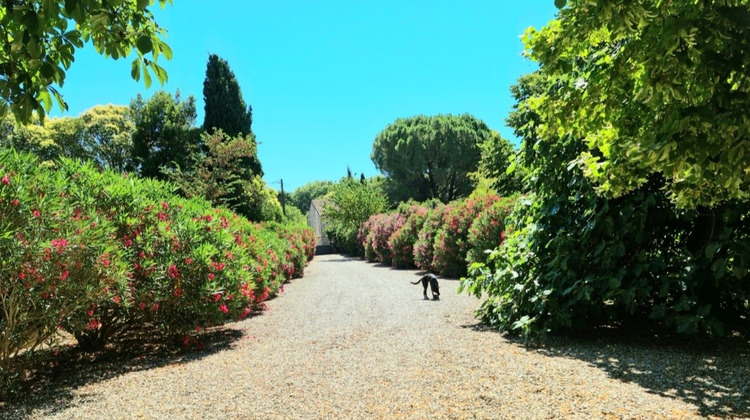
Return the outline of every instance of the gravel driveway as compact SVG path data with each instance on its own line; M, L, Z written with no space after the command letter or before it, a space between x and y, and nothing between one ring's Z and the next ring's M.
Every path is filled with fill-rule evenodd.
M294 419L305 418L695 418L711 416L750 417L750 354L745 338L703 347L662 344L640 344L615 338L547 340L544 344L529 345L477 327L473 314L480 302L472 297L455 293L459 281L441 278L441 301L422 301L422 287L408 283L419 279L418 271L392 269L336 255L317 256L306 269L306 276L287 285L284 293L267 303L270 309L261 315L228 326L205 351L179 352L162 357L146 356L140 361L83 364L69 375L62 375L25 403L0 406L0 417L15 418L264 418Z

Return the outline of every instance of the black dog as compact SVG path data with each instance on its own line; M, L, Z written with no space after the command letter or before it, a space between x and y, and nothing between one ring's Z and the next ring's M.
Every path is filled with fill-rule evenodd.
M423 294L425 300L428 300L427 293L427 288L429 283L429 285L433 296L433 300L439 300L439 288L438 281L437 277L433 274L429 273L421 278L421 279L411 283L416 285L421 281L424 289Z

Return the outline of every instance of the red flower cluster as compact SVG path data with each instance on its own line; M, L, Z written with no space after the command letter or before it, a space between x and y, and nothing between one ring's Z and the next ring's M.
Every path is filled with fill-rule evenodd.
M68 244L67 240L65 238L61 238L59 239L53 239L51 242L52 246L56 248L58 254L62 254L63 251Z

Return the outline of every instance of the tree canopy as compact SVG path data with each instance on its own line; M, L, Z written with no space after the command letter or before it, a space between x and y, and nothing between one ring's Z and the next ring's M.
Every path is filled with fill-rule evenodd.
M2 40L0 50L0 117L10 112L22 123L30 123L35 112L42 119L52 108L54 100L62 110L68 108L57 88L64 84L66 73L73 62L76 50L91 42L98 54L116 59L127 57L133 50L137 55L131 65L131 77L138 81L142 75L147 88L152 83L151 71L161 83L167 80L167 72L156 63L161 56L171 60L172 51L164 41L165 30L156 23L150 8L157 0L80 0L76 1L50 0L18 1L3 1L0 10L0 36ZM162 8L173 0L158 0Z
M140 94L131 102L130 109L135 125L135 131L133 135L133 156L138 172L141 176L162 179L166 179L166 175L162 173L163 168L176 164L183 168L190 164L191 155L198 152L199 144L199 134L193 126L196 118L195 101L191 95L186 100L182 100L179 91L173 96L166 92L161 91L156 93L146 101Z
M536 109L542 120L540 135L560 137L566 135L581 139L587 146L576 159L587 175L596 181L600 192L621 196L647 183L651 173L664 175L670 198L682 208L701 206L711 207L732 199L747 199L750 195L750 71L750 9L748 0L725 2L698 2L690 0L626 2L569 0L555 2L562 7L558 18L540 30L529 30L524 37L528 55L537 62L550 82L559 87L528 104Z
M280 221L282 217L282 208L275 192L268 187L259 175L254 175L249 162L257 161L257 148L251 136L230 137L218 129L213 134L203 133L201 142L206 152L194 155L194 161L188 171L180 167L167 171L169 178L180 186L183 194L188 197L203 197L216 206L223 206L254 221Z
M130 115L130 110L127 106L105 105L100 105L87 110L78 117L79 123L79 144L83 145L86 150L92 150L88 155L101 167L111 169L118 172L123 172L134 165L131 158L132 146L132 137L135 130L135 125ZM64 132L57 135L64 138Z
M313 199L324 196L325 195L334 188L335 184L333 181L314 181L301 186L294 190L291 195L291 204L305 214L309 211L310 206Z
M483 122L468 114L458 116L448 115L425 116L397 119L376 136L371 157L377 169L387 176L388 189L392 201L405 201L409 199L420 201L436 198L446 203L457 198L468 196L474 187L474 182L468 174L477 170L481 155L480 145L491 136L490 130Z
M361 246L357 237L361 225L371 216L385 211L387 207L387 201L380 184L379 178L371 179L363 183L350 177L344 177L332 190L326 197L324 207L326 231L333 242L337 250L347 255L359 255Z
M0 143L14 147L17 151L26 151L34 153L49 164L62 157L66 157L83 161L93 161L98 169L111 169L119 172L131 169L133 165L131 153L132 149L132 136L135 129L128 107L112 105L97 105L83 112L80 116L46 119L43 124L35 120L25 126L14 121L10 114L4 118L0 132Z
M512 170L511 165L515 156L515 151L509 141L505 139L497 132L493 130L491 135L485 142L481 144L481 156L478 173L482 178L490 180L489 186L496 192L503 196L509 196L521 191L524 189L523 182L523 176L520 170Z

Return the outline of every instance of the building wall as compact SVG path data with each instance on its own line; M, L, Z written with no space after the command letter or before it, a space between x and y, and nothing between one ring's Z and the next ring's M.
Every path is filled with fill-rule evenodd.
M325 232L325 226L319 210L313 201L310 206L307 216L307 221L309 226L312 227L315 232L316 238L316 254L328 253L332 252L330 241Z

